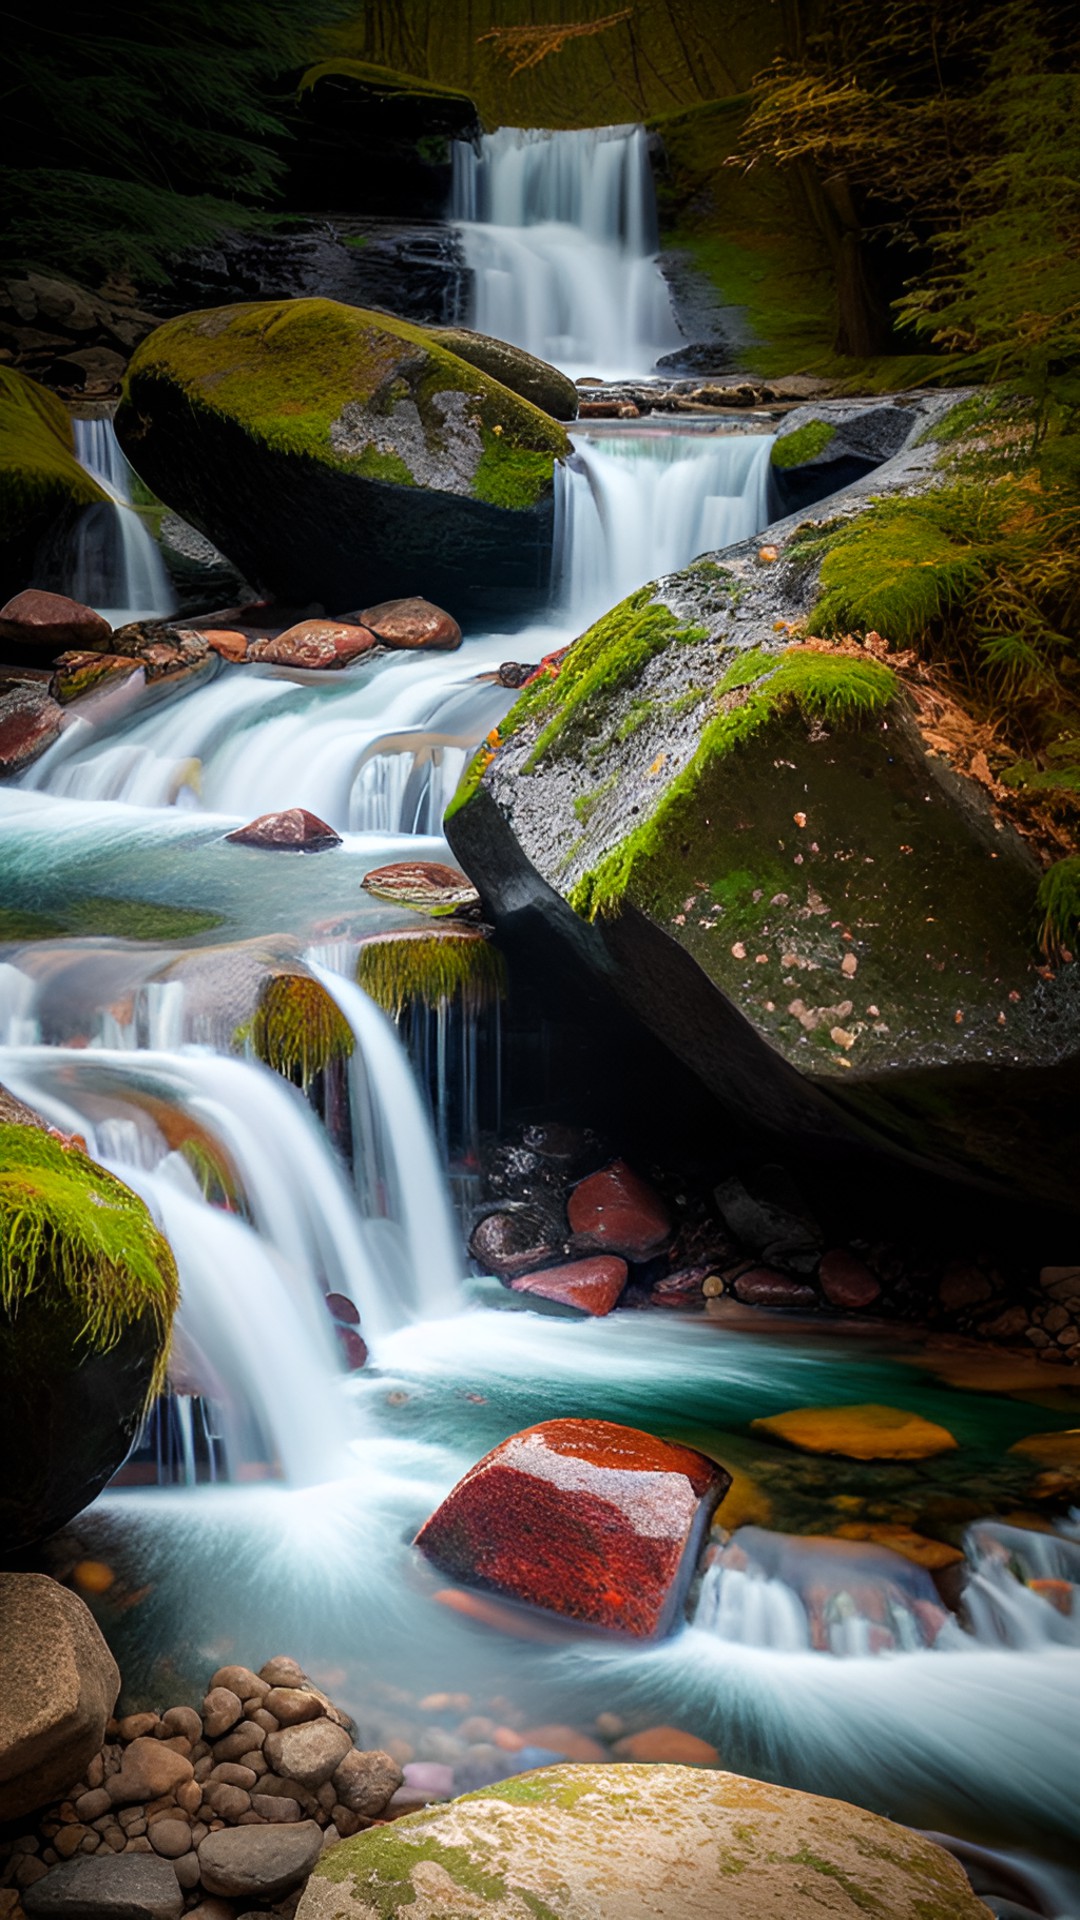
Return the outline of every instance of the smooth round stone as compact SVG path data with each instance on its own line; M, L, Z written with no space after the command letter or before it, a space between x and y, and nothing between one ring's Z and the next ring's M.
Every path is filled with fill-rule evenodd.
M848 1249L831 1249L823 1256L818 1269L818 1279L823 1293L831 1305L850 1311L856 1311L872 1305L881 1295L880 1285L863 1261Z
M325 1708L321 1700L303 1689L274 1687L265 1695L265 1709L276 1717L281 1727L295 1726L324 1716Z
M177 1859L191 1850L191 1829L189 1823L182 1819L165 1818L154 1822L147 1831L154 1853L171 1860Z
M275 1901L301 1882L310 1872L321 1852L322 1831L313 1820L300 1823L226 1828L209 1835L199 1848L200 1875L204 1887L210 1892L232 1898L252 1898Z
M258 1677L269 1686L302 1687L306 1685L307 1677L296 1661L288 1656L277 1656L266 1662L259 1670Z
M570 1195L567 1211L570 1226L578 1244L640 1262L663 1249L671 1237L672 1225L669 1211L657 1191L622 1160L618 1160L580 1182Z
M384 644L405 650L426 649L453 650L462 644L462 630L457 621L447 612L421 597L408 597L383 602L364 610L359 616L360 621Z
M352 1748L352 1740L343 1729L322 1718L305 1724L283 1729L267 1736L265 1747L267 1759L278 1775L296 1782L313 1792L332 1776Z
M240 1720L242 1713L242 1701L232 1690L221 1687L213 1687L204 1698L202 1716L202 1729L207 1740L214 1741L226 1734Z
M149 1802L174 1792L181 1784L193 1778L193 1766L191 1760L173 1751L164 1743L149 1737L142 1736L133 1740L124 1753L120 1771L111 1777L108 1784L112 1802L117 1805Z
M306 852L317 852L341 845L341 837L331 826L306 809L296 807L260 816L224 836L227 842L256 848ZM244 1699L256 1692L264 1692L266 1683L259 1683L258 1677L244 1669L230 1668L224 1670L240 1683L231 1689ZM214 1685L227 1685L215 1678Z

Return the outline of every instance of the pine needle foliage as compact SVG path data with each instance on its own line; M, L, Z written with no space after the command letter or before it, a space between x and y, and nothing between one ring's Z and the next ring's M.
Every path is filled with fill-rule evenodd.
M108 1352L131 1325L148 1317L155 1336L157 1361L148 1399L162 1389L171 1323L180 1295L172 1252L138 1196L76 1148L42 1131L18 1125L0 1126L0 1313L13 1321L34 1296L57 1308L73 1308L81 1324L77 1338L89 1353Z
M1080 938L1080 856L1070 856L1054 863L1045 873L1039 889L1038 904L1042 917L1040 944L1045 955L1053 961L1060 961L1068 954L1071 959Z
M633 8L626 8L593 21L573 23L495 27L477 37L477 44L492 42L496 51L509 62L511 78L537 65L548 56L560 53L569 42L591 37L631 20Z

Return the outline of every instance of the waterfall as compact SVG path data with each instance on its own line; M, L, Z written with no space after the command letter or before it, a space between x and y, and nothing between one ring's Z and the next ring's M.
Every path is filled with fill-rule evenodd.
M110 419L98 418L73 421L76 457L109 497L109 503L92 506L83 513L61 560L64 574L62 590L75 600L94 607L116 628L134 620L172 615L177 604L159 549L132 501L132 471L120 448Z
M666 286L658 269L655 204L646 133L642 127L622 126L559 132L504 127L474 145L454 143L451 215L459 226L466 262L474 277L470 326L509 341L577 376L634 377L650 373L659 357L682 344Z
M556 574L563 603L579 629L648 580L683 567L698 556L751 537L768 523L771 434L676 434L666 431L573 435L574 457L557 469L556 532Z

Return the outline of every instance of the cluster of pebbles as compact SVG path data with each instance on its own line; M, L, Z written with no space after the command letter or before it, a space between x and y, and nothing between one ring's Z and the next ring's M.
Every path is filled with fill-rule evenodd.
M356 1748L352 1723L290 1658L271 1659L258 1672L233 1664L214 1673L200 1711L181 1704L162 1713L136 1712L109 1723L105 1744L63 1802L38 1814L34 1828L0 1846L0 1889L14 1889L33 1909L40 1903L31 1890L62 1864L84 1856L146 1854L171 1864L184 1905L208 1920L226 1920L244 1910L262 1910L270 1892L274 1912L289 1913L288 1893L301 1884L323 1847L418 1805L400 1765L388 1752ZM14 1906L0 1891L0 1916Z

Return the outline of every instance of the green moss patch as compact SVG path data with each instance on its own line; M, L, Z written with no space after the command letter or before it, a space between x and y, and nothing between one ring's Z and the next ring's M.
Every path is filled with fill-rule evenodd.
M806 464L820 457L832 443L836 434L835 425L822 421L811 421L791 433L776 440L771 455L771 464L776 468L784 470Z
M12 368L0 366L0 544L36 539L43 526L72 506L79 508L106 501L105 493L75 459L72 423L63 404L56 396Z
M263 986L252 1022L238 1029L234 1044L250 1042L255 1055L277 1073L307 1089L314 1078L336 1060L348 1059L354 1050L354 1038L348 1022L324 987L316 980L304 974L289 973L272 976Z
M182 941L221 925L221 916L212 912L180 908L160 903L90 896L65 902L60 909L48 914L16 908L0 908L0 943L78 936L100 936L139 941L170 943Z
M410 1004L419 1003L431 1007L459 1000L466 1012L476 1012L500 999L505 991L505 965L501 953L483 936L470 932L407 932L379 935L362 942L357 971L358 984L393 1017L398 1017Z
M90 1352L105 1352L115 1346L130 1323L150 1318L159 1355L150 1394L158 1392L163 1382L171 1321L180 1296L175 1265L168 1244L154 1226L144 1203L124 1185L81 1152L46 1133L22 1126L1 1126L0 1131L0 1309L12 1322L32 1296L75 1311L80 1324L77 1339Z
M1055 862L1044 875L1038 891L1038 909L1041 917L1040 943L1047 956L1058 959L1066 952L1075 952L1080 936L1080 855L1072 855Z

